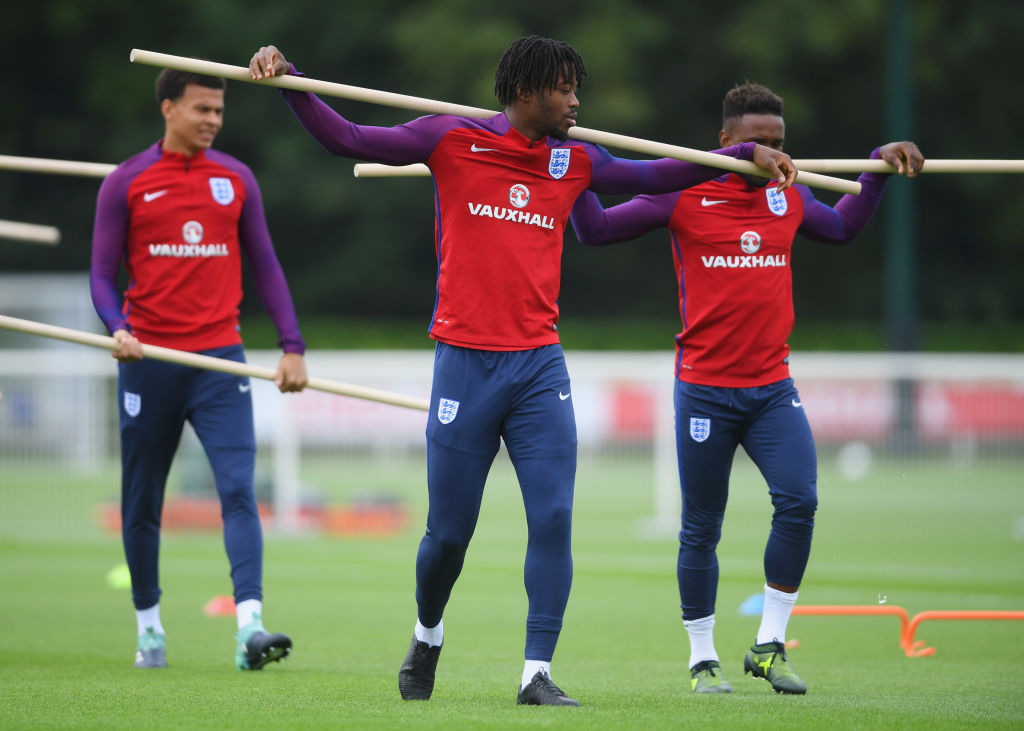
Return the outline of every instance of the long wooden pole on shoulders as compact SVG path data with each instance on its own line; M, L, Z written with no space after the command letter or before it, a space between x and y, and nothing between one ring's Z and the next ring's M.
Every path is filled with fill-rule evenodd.
M252 79L248 68L137 49L132 49L130 56L131 62L222 77L227 79L331 96L412 110L427 114L447 114L476 118L486 118L498 113L494 110L455 104L424 98L376 90L296 76L276 76L257 81ZM668 157L741 173L764 175L766 171L751 162L693 149L576 126L569 129L569 136L575 139L659 157ZM860 186L858 182L800 171L797 176L797 181L812 186L844 193L860 194Z

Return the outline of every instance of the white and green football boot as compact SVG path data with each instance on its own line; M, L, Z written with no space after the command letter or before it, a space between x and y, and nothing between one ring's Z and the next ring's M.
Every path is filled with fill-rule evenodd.
M165 634L156 632L150 625L143 634L139 635L134 667L139 668L167 668Z
M238 670L261 670L267 663L279 661L290 653L292 642L288 636L278 633L268 633L263 626L258 613L251 622L243 627L236 635L237 643L235 663Z

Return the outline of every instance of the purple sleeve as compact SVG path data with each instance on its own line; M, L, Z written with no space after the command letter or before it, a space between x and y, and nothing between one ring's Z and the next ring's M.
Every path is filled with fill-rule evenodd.
M592 163L592 178L589 188L597 193L626 194L646 193L653 194L675 192L713 179L723 174L721 169L668 158L653 160L632 160L614 157L600 146L587 144L586 149ZM714 151L715 153L751 162L756 144L748 142Z
M852 241L868 223L877 207L883 194L890 174L863 173L857 178L863 187L860 196L845 194L833 208L817 200L806 186L796 186L804 201L804 219L797 232L809 239L823 243L843 245ZM871 154L871 159L880 159L877 147Z
M273 247L266 221L261 193L257 181L248 167L232 158L223 161L218 155L217 160L240 175L246 188L246 199L239 223L239 241L249 263L260 299L274 323L280 338L278 345L287 353L305 353L305 346L298 325L292 298L282 269Z
M301 124L326 150L335 155L394 165L409 164L427 161L440 139L451 127L453 118L446 115L435 115L419 118L395 127L362 126L350 122L313 94L282 89L282 94ZM292 67L290 74L303 76Z
M135 174L124 167L120 167L108 176L101 184L97 200L93 232L89 282L92 300L98 315L110 334L120 329L130 330L122 312L121 299L117 289L116 280L127 239L129 216L127 200L127 190Z
M588 245L602 245L615 243L634 238L648 232L668 225L681 192L676 192L652 196L640 195L627 202L607 209L603 208L597 196L590 191L584 191L578 198L571 211L571 220L578 239L582 243Z

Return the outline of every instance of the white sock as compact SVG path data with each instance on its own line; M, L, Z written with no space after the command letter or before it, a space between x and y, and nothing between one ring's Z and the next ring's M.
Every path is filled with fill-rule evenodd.
M149 608L142 610L136 610L137 623L139 636L145 634L148 628L152 628L155 633L161 634L165 634L165 631L161 624L159 610L159 604L156 604Z
M531 660L527 659L525 662L522 678L521 689L525 688L531 681L536 673L541 671L550 678L550 661Z
M756 643L761 644L774 641L785 643L786 630L791 613L798 597L798 592L788 593L782 592L772 588L765 584L764 589L765 599L761 623L756 638Z
M690 653L689 668L693 667L698 663L705 660L719 660L714 644L713 635L713 630L715 622L715 614L695 620L684 620L684 626L688 634L691 649Z
M261 600L255 599L251 599L242 601L236 605L236 613L238 628L241 629L254 621L261 624L262 606Z
M414 633L418 641L427 643L430 646L440 646L443 642L444 629L442 619L435 627L429 628L425 627L417 620L415 627Z

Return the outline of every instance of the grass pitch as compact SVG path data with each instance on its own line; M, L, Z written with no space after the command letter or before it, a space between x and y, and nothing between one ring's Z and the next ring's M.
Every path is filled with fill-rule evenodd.
M336 497L385 481L388 490L402 489L414 516L410 529L399 536L373 539L267 536L264 579L266 625L294 637L294 655L255 674L234 670L234 619L205 616L200 609L212 596L231 593L220 536L164 534L162 554L162 617L168 633L168 670L143 672L132 668L135 628L129 593L106 585L106 572L123 561L119 540L96 529L87 502L117 494L109 473L48 488L47 503L76 505L78 530L56 533L35 499L26 499L9 469L0 488L4 509L0 534L0 630L4 642L0 669L0 728L647 728L880 728L1021 728L1024 724L1024 621L925 622L916 635L937 649L934 657L906 658L899 646L898 621L892 617L795 617L790 621L791 661L810 687L806 697L777 696L766 682L742 675L742 658L757 629L758 617L740 615L739 605L762 587L761 556L771 514L767 491L751 463L738 458L722 542L716 642L733 695L698 697L688 691L688 644L679 617L675 572L676 541L671 534L641 535L652 510L648 476L617 462L583 456L577 483L574 540L575 580L552 673L557 683L584 704L578 709L516 707L514 700L522 665L526 600L521 578L526 524L514 474L500 455L487 488L479 528L445 616L446 640L431 701L404 703L397 693L397 672L414 623L414 561L426 506L421 464L338 462L337 467L311 465L305 477ZM848 483L823 459L815 542L800 604L896 604L913 614L928 609L1024 609L1024 541L1013 532L1024 511L1024 462L1006 457L960 467L940 459L878 462L865 480Z

